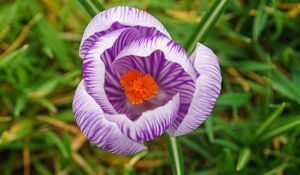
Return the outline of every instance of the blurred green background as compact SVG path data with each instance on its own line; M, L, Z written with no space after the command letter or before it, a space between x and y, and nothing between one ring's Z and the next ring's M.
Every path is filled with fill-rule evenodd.
M83 31L91 17L77 0L0 0L0 171L0 175L31 174L46 175L50 174L67 175L102 174L113 175L117 174L166 175L172 174L165 136L146 143L150 150L133 156L116 155L101 150L87 142L75 124L71 106L75 89L81 78L81 60L78 55L78 49ZM232 0L214 29L210 33L205 43L215 51L219 58L222 70L223 86L221 94L211 116L201 127L194 132L178 139L183 147L186 174L193 175L261 175L300 175L300 9L300 2L291 0ZM167 28L176 42L184 44L213 1L206 0L107 0L102 3L106 8L118 5L129 5L145 10L159 19Z

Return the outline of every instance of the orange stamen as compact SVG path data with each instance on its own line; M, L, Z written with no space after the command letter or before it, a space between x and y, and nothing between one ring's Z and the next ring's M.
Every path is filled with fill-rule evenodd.
M127 72L121 77L120 82L125 92L125 94L132 104L139 104L145 101L146 100L153 98L157 93L159 89L159 87L153 78L150 74L147 74L143 76L142 73L136 70L131 70Z

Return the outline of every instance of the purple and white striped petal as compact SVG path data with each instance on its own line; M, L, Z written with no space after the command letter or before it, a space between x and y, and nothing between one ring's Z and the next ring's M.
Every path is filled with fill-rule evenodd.
M90 43L93 43L95 38L100 37L105 34L112 31L122 28L129 27L136 28L144 34L149 36L158 34L162 34L170 38L170 35L164 27L156 18L149 14L141 10L132 7L124 6L117 6L119 7L114 7L106 10L100 13L93 18L88 25L85 30L81 41L80 48L80 56L83 58L87 48L89 47ZM89 41L88 39L92 39Z
M127 116L123 114L106 116L106 119L117 124L120 129L122 133L132 140L139 141L144 140L148 141L160 136L168 128L169 128L172 123L175 119L177 115L179 109L180 103L180 97L178 93L170 100L164 105L148 111L142 113L142 115L138 119L134 121L130 120Z
M118 60L128 56L149 57L152 53L156 51L160 51L163 53L166 60L172 63L176 63L180 65L185 72L194 80L196 80L197 75L198 75L192 63L184 49L179 45L172 40L166 37L162 36L152 36L148 37L144 37L137 40L135 40L123 48L117 56L114 61L113 64L118 62ZM155 67L157 65L146 65Z
M179 114L182 115L177 118L175 123L179 123L182 121L183 117L187 112L190 103L195 89L195 84L193 80L189 74L185 72L181 65L166 60L165 56L163 52L159 50L152 52L149 56L143 57L132 55L123 57L113 62L113 68L121 74L123 74L131 70L137 70L144 74L150 74L154 79L159 86L160 87L160 91L164 92L166 102L167 101L176 94L180 92L180 109ZM128 106L124 105L127 101L122 101L120 108L128 109ZM124 112L129 116L134 116L130 118L135 118L133 113L130 111ZM159 103L155 102L157 108L158 107L166 103Z
M196 71L192 62L182 47L173 41L166 37L160 36L155 36L153 37L147 37L135 40L130 44L128 45L118 54L113 63L113 67L119 72L123 73L133 68L138 70L144 73L150 73L155 79L158 83L161 89L167 94L171 96L175 95L176 93L180 92L180 105L179 114L174 122L171 127L171 130L177 128L180 124L187 113L194 93L195 87L195 83L196 79L199 74Z
M105 119L105 115L104 112L94 100L87 92L82 81L78 86L74 97L73 104L73 111L78 125L83 133L90 142L97 145L99 148L110 151L114 153L121 154L131 154L147 149L144 145L138 142L129 139L126 135L122 134L117 125Z
M130 34L132 40L139 36L136 30L137 29L131 29L126 28L113 31L104 35L95 42L87 52L83 60L83 76L85 84L87 91L95 100L101 107L106 113L112 114L116 114L117 112L110 102L106 94L107 89L111 89L112 91L120 93L120 86L119 81L114 73L110 68L106 69L106 65L108 60L104 60L100 59L105 51L111 48L115 48L114 45L118 45L120 38L122 41L124 35L129 36L125 34ZM126 37L126 40L130 41L130 38ZM104 86L105 83L108 84L108 81L110 85ZM121 48L124 45L120 45Z
M198 43L196 48L194 52L191 57L195 67L196 71L200 74L196 81L196 87L194 95L187 114L177 129L169 130L168 129L168 133L173 136L178 136L186 134L192 131L201 125L204 120L209 116L220 92L222 79L217 56L213 52L212 50L202 44Z

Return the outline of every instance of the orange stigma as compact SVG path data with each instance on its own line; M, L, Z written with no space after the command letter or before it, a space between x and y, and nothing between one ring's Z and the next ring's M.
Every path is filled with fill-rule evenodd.
M120 82L125 92L125 94L132 104L138 104L142 103L146 100L153 98L157 93L159 89L159 87L153 78L150 74L142 75L142 73L136 70L131 70L127 72L120 78Z

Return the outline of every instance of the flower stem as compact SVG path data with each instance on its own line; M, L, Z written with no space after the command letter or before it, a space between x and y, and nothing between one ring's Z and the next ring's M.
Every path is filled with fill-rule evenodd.
M181 147L176 138L171 136L167 135L168 139L169 155L170 155L171 163L172 167L173 175L183 175L184 173L183 159Z

